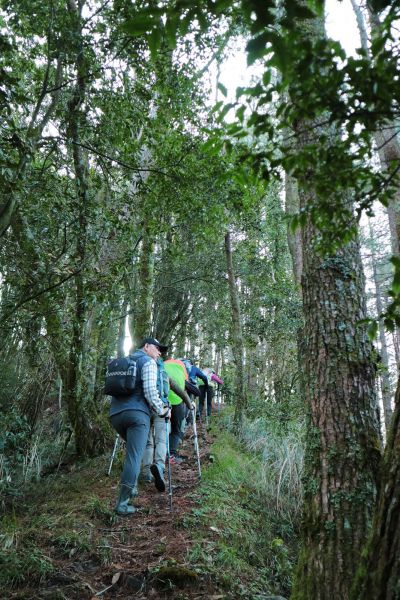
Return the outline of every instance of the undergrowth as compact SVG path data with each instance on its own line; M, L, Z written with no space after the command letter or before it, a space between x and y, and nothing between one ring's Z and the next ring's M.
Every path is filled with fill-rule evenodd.
M40 585L59 570L59 560L65 558L77 561L89 560L100 565L107 565L110 560L110 551L107 539L101 533L102 529L113 524L116 518L107 501L91 493L87 494L93 480L93 472L105 472L105 457L83 462L66 474L55 474L27 486L9 511L5 512L0 521L0 587L2 591ZM0 598L7 598L7 596L0 593Z
M211 449L213 464L205 470L199 494L198 506L186 520L184 524L194 532L195 542L189 557L192 564L209 572L230 593L232 598L261 599L268 593L289 596L293 570L297 556L298 492L284 501L279 499L283 487L288 488L284 464L275 464L275 472L270 475L268 486L266 482L264 457L257 449L247 450L243 443L238 443L233 435L226 430L217 432L216 440Z

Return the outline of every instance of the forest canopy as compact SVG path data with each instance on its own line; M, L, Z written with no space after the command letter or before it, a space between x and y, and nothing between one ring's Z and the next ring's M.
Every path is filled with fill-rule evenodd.
M326 34L324 3L319 0L237 0L169 1L76 0L60 1L4 0L0 12L0 248L1 406L0 486L10 504L18 488L55 470L66 457L73 462L108 452L113 439L103 381L110 357L123 356L151 334L169 346L173 357L190 356L198 365L212 365L223 378L224 403L232 412L232 431L243 440L259 421L282 437L294 434L304 453L299 556L291 590L292 599L400 599L400 559L400 417L398 371L400 353L399 80L398 2L374 0L362 5L352 0L361 43L352 56ZM218 78L236 41L245 39L247 64L256 68L250 84L238 88L233 101Z

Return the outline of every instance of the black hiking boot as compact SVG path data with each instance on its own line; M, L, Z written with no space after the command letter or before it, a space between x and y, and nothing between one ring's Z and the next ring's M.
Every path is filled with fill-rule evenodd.
M154 477L154 481L156 489L160 492L164 492L166 488L165 483L165 481L163 475L160 471L159 467L155 464L152 464L150 468L151 473Z

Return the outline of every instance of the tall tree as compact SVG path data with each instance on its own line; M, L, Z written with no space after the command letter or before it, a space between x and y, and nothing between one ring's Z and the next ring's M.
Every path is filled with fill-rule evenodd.
M371 264L372 276L375 287L375 299L376 311L378 322L380 347L381 361L381 371L380 375L381 385L381 390L385 427L386 433L389 429L391 424L392 414L392 398L389 368L389 358L384 323L381 316L384 311L382 292L382 285L380 279L380 275L378 272L378 258L376 252L376 241L374 237L374 232L370 220L369 225L369 245L371 253Z
M233 262L233 257L231 237L231 233L229 230L225 235L225 250L229 289L232 314L232 348L235 366L235 392L236 396L234 422L236 430L240 430L241 425L245 409L247 404L246 397L244 374L244 346L242 328L242 320L240 306L239 296Z

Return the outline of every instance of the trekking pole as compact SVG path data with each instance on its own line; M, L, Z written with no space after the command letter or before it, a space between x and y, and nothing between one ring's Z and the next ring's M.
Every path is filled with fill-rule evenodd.
M195 411L194 412L193 419L193 424L194 442L194 446L196 454L198 466L199 476L200 480L201 478L201 469L200 456L199 449L197 432L196 417L195 408L191 410Z
M120 441L120 439L119 435L117 435L114 446L112 454L108 471L108 476L110 476L111 471L114 459L118 449Z
M169 432L168 421L169 421L168 417L165 418L166 426L166 446L167 452L168 474L168 485L169 507L172 512L172 490L171 469L170 453L169 438Z

